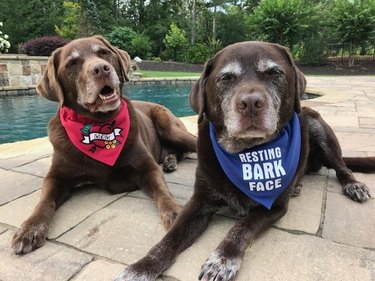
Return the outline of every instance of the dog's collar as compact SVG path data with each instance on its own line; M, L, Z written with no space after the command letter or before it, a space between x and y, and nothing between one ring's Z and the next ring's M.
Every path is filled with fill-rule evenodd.
M295 112L292 118L282 130L277 138L267 143L247 149L235 154L232 154L228 152L218 144L214 127L212 123L209 123L209 130L211 142L218 160L224 172L233 184L249 197L253 200L269 209L271 209L273 203L278 197L290 184L295 174L299 162L301 143L301 130L298 116Z
M61 122L69 138L73 145L86 155L98 161L113 167L123 148L129 133L130 127L130 120L127 103L122 99L121 107L118 113L112 118L103 122L98 122L77 113L70 108L64 106L60 109L59 114Z

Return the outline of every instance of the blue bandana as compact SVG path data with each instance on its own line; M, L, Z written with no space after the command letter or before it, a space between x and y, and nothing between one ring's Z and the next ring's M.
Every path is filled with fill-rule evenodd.
M247 149L235 154L229 153L225 150L217 143L215 130L213 125L209 123L210 138L217 158L226 175L234 185L249 197L267 208L271 209L273 203L282 192L287 188L294 176L299 162L301 143L301 131L298 115L294 113L293 117L283 129L277 138L268 143Z

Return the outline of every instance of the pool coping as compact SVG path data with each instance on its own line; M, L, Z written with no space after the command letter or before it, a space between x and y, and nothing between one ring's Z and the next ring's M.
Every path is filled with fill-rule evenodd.
M135 85L144 84L148 85L153 84L157 85L162 84L160 85L166 84L173 85L189 83L193 83L197 81L200 77L178 77L174 78L150 78L132 79L126 83L129 85ZM29 86L14 86L0 87L0 98L7 97L21 96L32 95L37 95L36 86L38 85L31 85Z

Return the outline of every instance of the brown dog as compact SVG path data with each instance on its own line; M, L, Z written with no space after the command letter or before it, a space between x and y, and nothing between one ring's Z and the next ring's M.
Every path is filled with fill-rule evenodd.
M49 138L54 148L51 167L44 181L41 198L33 213L22 225L13 238L12 248L17 255L30 252L44 244L49 226L55 210L67 199L74 188L88 183L103 187L113 193L126 192L141 188L150 196L154 198L159 209L163 224L168 230L180 208L168 190L166 182L156 162L163 162L165 171L174 171L177 160L183 153L196 151L196 138L188 133L182 122L167 109L156 104L144 102L132 102L121 96L122 87L128 76L130 61L127 53L111 46L103 37L95 36L89 38L77 39L57 50L50 57L42 78L37 87L39 94L60 104L58 114L49 121Z
M266 230L287 212L289 196L295 192L305 172L319 170L323 165L334 169L346 195L355 201L364 202L370 197L368 189L365 185L357 181L345 163L360 170L375 171L375 159L342 159L340 146L332 130L314 110L300 107L300 98L305 88L305 78L294 64L288 52L284 47L270 43L254 42L243 42L226 47L207 63L203 74L192 90L190 100L193 109L199 114L198 161L194 194L179 215L171 228L162 240L142 259L126 268L117 280L147 281L154 280L165 270L171 266L177 255L192 244L206 228L212 215L225 206L230 206L245 217L237 222L202 267L199 280L222 281L234 280L240 267L245 251L259 233ZM237 171L241 179L234 175Z

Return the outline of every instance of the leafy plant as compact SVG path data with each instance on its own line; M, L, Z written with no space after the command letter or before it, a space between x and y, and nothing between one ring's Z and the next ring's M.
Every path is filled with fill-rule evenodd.
M169 50L172 56L172 59L176 60L181 59L181 55L179 56L177 55L178 51L182 50L186 45L187 47L188 41L186 36L186 32L182 29L181 29L174 23L170 24L170 28L163 41L167 49L168 52Z
M152 44L150 38L146 35L142 33L141 34L137 33L131 41L131 49L128 51L135 56L136 55L144 59L150 57L150 53L152 49Z
M334 31L341 42L350 44L349 50L350 56L355 53L356 47L365 46L367 39L368 41L375 30L375 0L337 0L332 3L331 10L331 27ZM349 66L353 65L354 61L350 58L349 62Z
M119 27L115 27L113 31L106 36L106 37L111 43L113 45L123 50L125 50L132 54L130 50L132 44L132 40L136 37L137 33L131 28L130 27L126 27L118 26Z
M310 37L309 33L311 33L318 29L319 22L318 17L317 6L312 6L311 1L303 0L263 0L254 10L252 14L248 17L248 22L250 29L249 37L257 39L281 44L287 46L292 50L297 43L301 42L303 38Z
M196 64L200 63L200 64L205 62L211 55L211 48L203 44L198 43L194 45L189 47L186 53L186 62Z
M79 36L80 30L80 26L79 24L81 8L79 4L71 1L64 1L63 3L64 11L64 15L62 23L59 26L55 25L55 30L58 35L62 37L67 38L73 39Z

